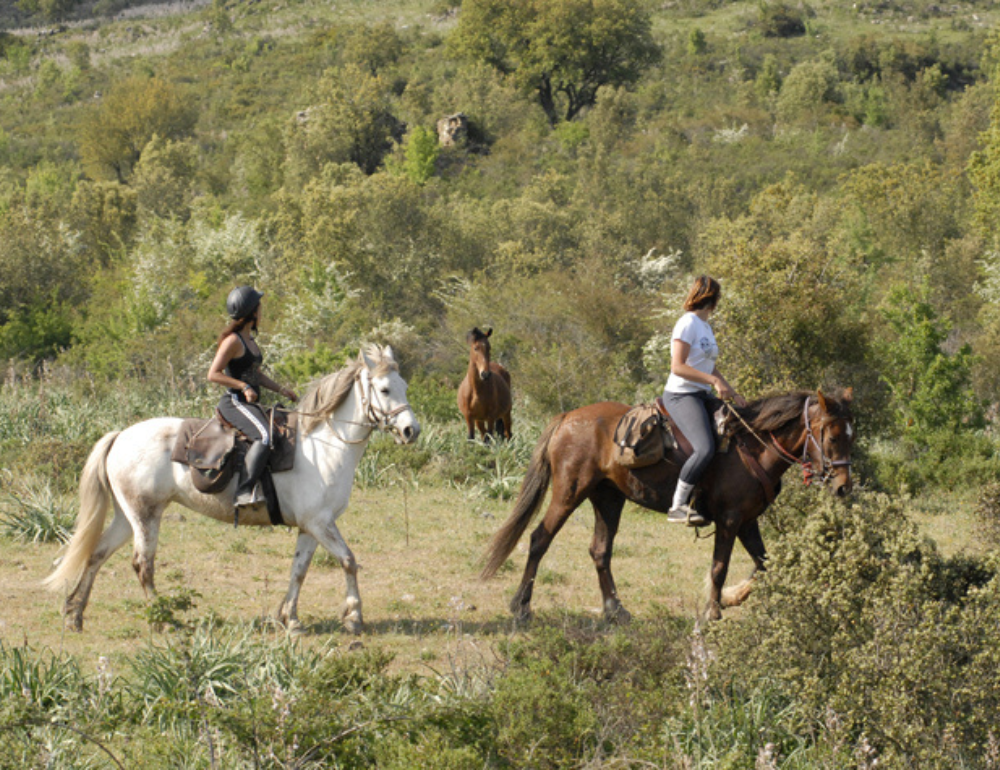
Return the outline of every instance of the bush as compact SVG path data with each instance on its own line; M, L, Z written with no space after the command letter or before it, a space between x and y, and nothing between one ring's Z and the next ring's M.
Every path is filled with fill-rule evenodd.
M806 25L802 12L783 3L762 3L760 9L756 27L764 37L786 38L800 36L806 34Z
M931 542L921 540L902 503L879 495L866 495L847 506L823 497L813 514L774 548L770 570L738 623L721 624L711 630L718 658L708 674L714 697L737 688L746 698L767 696L791 707L781 719L786 724L816 724L814 752L840 765L862 748L888 766L977 766L987 752L995 726L992 716L1000 705L1000 656L993 637L1000 618L1000 565L995 558L943 557Z

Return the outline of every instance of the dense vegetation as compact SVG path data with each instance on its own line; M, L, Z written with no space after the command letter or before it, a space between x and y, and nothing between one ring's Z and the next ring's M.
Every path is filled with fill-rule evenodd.
M502 652L503 666L474 680L396 678L378 653L312 659L294 647L264 650L251 636L209 624L184 630L180 644L146 650L127 677L88 679L70 661L5 646L0 763L94 767L106 742L129 765L140 744L167 765L212 766L596 766L606 761L724 767L999 767L1000 735L988 718L1000 705L996 558L944 557L912 532L905 494L920 491L980 498L986 538L996 544L1000 354L1000 98L994 86L1000 61L997 9L991 0L773 3L685 0L653 4L623 0L208 1L154 5L120 0L21 0L0 9L0 357L5 363L0 430L0 466L69 490L90 446L103 430L155 413L208 411L214 395L203 379L229 288L245 281L266 291L263 343L270 368L300 385L336 367L364 341L391 342L402 359L416 410L429 423L457 420L452 394L465 369L464 333L474 325L493 326L493 350L514 375L517 416L525 427L592 400L647 400L663 386L670 326L693 273L708 272L722 280L724 298L715 322L728 378L749 398L782 388L854 386L860 418L859 475L869 489L853 507L811 510L807 526L773 532L779 566L741 620L702 635L668 616L615 633L573 625L540 632ZM443 467L424 449L396 459L430 482L468 478L458 459ZM436 122L460 112L469 123L454 145L438 144ZM221 670L250 658L239 687ZM776 521L804 515L792 500L776 511Z

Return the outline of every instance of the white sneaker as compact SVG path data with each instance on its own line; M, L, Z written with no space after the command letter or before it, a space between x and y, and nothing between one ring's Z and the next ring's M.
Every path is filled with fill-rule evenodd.
M697 527L704 526L710 523L701 514L689 505L685 504L670 509L667 515L667 520L671 522L684 523L688 526Z

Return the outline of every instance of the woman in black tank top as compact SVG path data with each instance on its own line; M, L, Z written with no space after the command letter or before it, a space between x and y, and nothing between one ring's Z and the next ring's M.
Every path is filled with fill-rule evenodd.
M249 286L240 286L231 291L227 300L227 310L232 320L219 336L215 355L208 374L209 381L226 387L227 391L220 400L218 408L224 418L247 436L252 442L245 459L245 472L241 479L235 502L236 506L253 505L264 500L259 492L257 483L267 464L271 441L267 420L258 402L261 387L277 392L293 401L297 401L297 395L290 389L279 385L261 371L262 355L255 338L261 315L261 293Z

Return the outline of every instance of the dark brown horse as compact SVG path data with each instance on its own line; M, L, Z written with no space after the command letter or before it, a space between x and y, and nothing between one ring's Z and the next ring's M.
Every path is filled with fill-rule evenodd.
M511 438L511 413L512 403L510 374L502 365L491 361L491 347L489 339L492 333L492 327L483 332L475 327L468 334L466 340L470 347L469 368L458 390L458 406L466 421L469 439L473 441L477 427L483 440L496 434L507 439Z
M852 389L847 389L837 398L822 393L794 392L760 400L739 411L742 421L733 419L730 450L716 454L699 483L694 506L716 525L707 618L719 619L723 607L739 605L749 594L753 574L765 568L766 553L757 520L780 489L781 476L793 463L817 468L836 496L846 495L851 489L850 456L854 438L851 411ZM585 499L591 500L595 513L595 529L590 552L597 570L606 619L626 623L631 617L619 601L611 571L612 547L626 499L662 513L669 509L684 451L674 449L664 461L642 468L629 470L615 462L613 436L618 421L630 407L606 401L559 415L546 428L536 446L512 513L492 539L485 557L484 578L493 576L513 550L539 508L551 483L552 494L546 515L531 537L529 556L520 586L511 603L511 611L520 619L530 618L532 593L538 566L556 534ZM737 537L752 558L755 569L749 578L738 586L723 591L734 543Z

